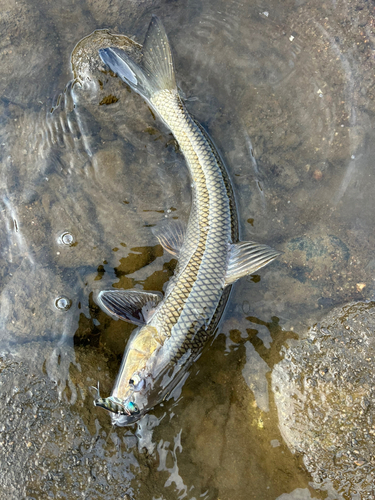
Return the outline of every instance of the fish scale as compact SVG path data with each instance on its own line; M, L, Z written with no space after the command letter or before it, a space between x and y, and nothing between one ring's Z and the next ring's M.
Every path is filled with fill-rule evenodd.
M156 313L150 324L156 327L166 337L173 337L169 345L173 358L178 358L194 345L200 346L199 336L203 336L203 342L207 335L206 328L214 313L223 290L228 247L238 235L232 233L232 219L237 213L231 213L224 167L218 156L213 150L212 144L203 134L184 106L177 92L164 90L153 97L151 103L172 131L185 157L193 183L193 202L197 207L197 218L188 222L194 225L194 232L199 235L197 247L182 272L176 275L176 284L171 292L167 289L166 293L167 297ZM184 260L185 249L183 245L180 259ZM197 310L202 312L197 320ZM195 335L186 335L187 330Z

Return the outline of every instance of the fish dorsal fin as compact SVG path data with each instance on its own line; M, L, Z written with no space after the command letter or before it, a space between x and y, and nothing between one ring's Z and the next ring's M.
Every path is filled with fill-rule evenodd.
M143 48L142 67L133 61L126 52L116 47L112 47L99 50L99 54L103 62L127 84L149 102L153 95L162 90L172 90L176 89L172 55L168 39L164 28L160 20L155 16L153 16L147 32Z
M147 324L151 318L157 306L163 298L162 294L158 292L148 292L132 289L126 290L104 290L98 293L96 302L109 315L140 326Z
M266 245L253 242L240 242L231 246L228 265L225 280L225 285L231 284L241 277L251 274L268 264L281 254L281 252L277 251Z
M152 228L152 232L164 249L171 254L178 257L180 251L183 245L185 238L185 234L186 230L185 226L182 222L174 220L168 220L160 223L156 226Z

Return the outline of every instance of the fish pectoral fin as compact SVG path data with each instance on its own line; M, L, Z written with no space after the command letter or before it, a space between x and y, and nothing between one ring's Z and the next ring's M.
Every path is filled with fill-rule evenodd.
M185 234L186 230L185 226L182 222L174 220L169 220L167 221L163 221L156 226L152 227L152 231L154 235L158 240L161 246L169 253L177 257L183 245L185 238Z
M233 283L240 278L253 273L268 264L281 254L282 252L277 251L266 245L253 242L240 242L231 246L225 282L225 286Z
M96 302L101 308L105 312L111 316L141 326L147 324L151 318L156 308L163 298L162 294L158 292L148 292L134 289L122 290L106 290L99 292L96 298Z

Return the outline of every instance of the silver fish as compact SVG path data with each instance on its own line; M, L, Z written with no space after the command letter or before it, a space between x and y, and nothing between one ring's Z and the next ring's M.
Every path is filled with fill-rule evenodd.
M238 242L237 212L229 178L219 154L205 130L188 112L177 90L171 50L165 30L160 20L153 15L145 40L141 65L136 64L124 51L115 47L100 50L99 54L104 63L136 92L140 94L174 135L186 160L192 180L192 207L186 230L178 223L158 228L154 232L164 249L178 257L178 264L174 275L168 284L164 297L157 293L134 290L107 290L99 292L96 301L110 315L139 325L128 342L116 382L110 398L96 400L95 404L110 410L113 424L121 426L131 424L164 399L180 381L216 328L229 296L231 284L241 277L252 273L274 260L280 253L265 245L249 242Z

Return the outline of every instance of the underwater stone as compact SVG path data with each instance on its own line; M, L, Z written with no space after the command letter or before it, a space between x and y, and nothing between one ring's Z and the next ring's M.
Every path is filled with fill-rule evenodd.
M284 359L274 367L272 374L272 387L278 412L280 430L291 451L302 454L305 466L317 484L332 481L335 489L346 498L355 498L347 495L361 494L361 499L374 499L375 469L374 463L375 449L375 376L373 368L375 360L375 302L355 302L334 310L298 340L289 342L291 346L284 351Z

